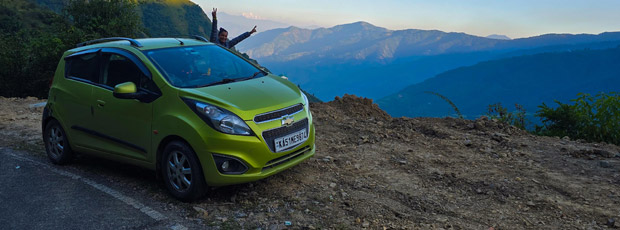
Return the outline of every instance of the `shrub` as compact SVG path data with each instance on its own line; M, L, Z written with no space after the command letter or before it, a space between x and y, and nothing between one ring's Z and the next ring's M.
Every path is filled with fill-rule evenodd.
M520 129L525 130L527 121L525 118L526 112L522 105L518 104L515 104L516 111L508 112L507 108L503 107L500 103L496 103L488 106L487 116L492 119L496 119L501 122L509 124L514 126Z
M582 139L593 142L603 141L620 145L620 94L613 92L608 94L602 93L592 96L588 94L579 93L577 99L573 99L574 104L570 105L555 101L559 106L556 108L552 108L543 103L535 116L542 118L543 126L536 126L536 133L541 135L556 136L560 137L567 136L574 139Z

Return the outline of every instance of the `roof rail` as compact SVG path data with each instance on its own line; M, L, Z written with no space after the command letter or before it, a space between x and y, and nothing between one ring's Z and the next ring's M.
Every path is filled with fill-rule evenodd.
M190 37L196 40L204 41L205 42L209 42L209 40L204 37L197 35L193 35Z
M136 40L131 38L119 37L111 37L109 38L105 38L97 39L89 41L84 42L77 44L77 47L81 47L87 45L104 42L113 41L117 41L122 40L129 41L132 46L139 47L143 47L141 43Z

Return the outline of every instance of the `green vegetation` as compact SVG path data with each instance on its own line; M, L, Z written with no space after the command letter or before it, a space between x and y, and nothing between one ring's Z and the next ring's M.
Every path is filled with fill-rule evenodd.
M145 33L150 37L162 37L179 36L186 37L190 35L198 35L209 39L211 27L211 22L200 6L193 3L188 0L140 0L138 6L139 11L144 28L146 28Z
M92 0L88 1L78 0L71 0L65 10L65 16L67 20L71 22L72 26L85 33L80 37L84 40L90 40L105 37L135 37L140 34L140 18L136 11L137 3L130 0Z
M588 94L579 93L577 99L573 99L574 104L566 104L556 101L559 106L556 108L552 108L543 103L536 115L542 119L544 126L536 126L536 133L541 135L556 136L562 137L567 136L574 139L583 139L587 141L596 142L601 141L620 145L620 94L613 92L608 94L602 93L592 96Z
M78 30L71 30L70 24L60 16L33 3L19 0L9 0L0 4L0 60L0 65L4 67L0 69L0 96L17 96L21 97L30 96L42 97L47 95L47 88L61 53L67 48L66 40Z
M502 106L501 103L494 103L496 104L489 105L488 108L487 116L492 119L496 119L500 121L514 126L523 130L526 130L527 121L525 117L526 112L522 105L515 104L516 111L508 112L508 109Z
M69 2L60 15L35 3L21 0L7 0L0 4L0 65L4 67L0 69L0 96L13 97L33 96L42 98L47 96L49 84L56 68L59 59L64 51L74 47L77 43L91 39L114 36L132 36L141 33L140 20L136 11L136 3L131 0L93 0L87 1L73 0Z

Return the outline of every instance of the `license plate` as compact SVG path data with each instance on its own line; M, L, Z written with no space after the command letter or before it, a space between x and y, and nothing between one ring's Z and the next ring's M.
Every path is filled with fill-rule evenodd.
M286 149L296 145L300 143L302 143L308 139L308 134L305 128L302 130L298 131L283 137L274 139L274 144L276 152L279 152Z

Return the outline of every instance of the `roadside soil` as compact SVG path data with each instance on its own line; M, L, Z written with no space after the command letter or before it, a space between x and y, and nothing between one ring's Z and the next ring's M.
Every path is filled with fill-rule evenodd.
M215 229L461 229L595 229L620 228L620 147L603 143L590 143L564 138L535 136L511 126L484 117L474 120L447 118L392 118L369 99L346 95L328 103L313 103L311 108L316 128L316 156L297 166L266 179L251 183L212 189L203 199L192 203L183 203L172 199L149 171L81 155L71 166L73 170L104 175L111 186L122 188L134 195L158 201L160 208L176 210L186 220L205 227ZM45 102L34 98L0 98L0 146L26 150L41 158L45 155L40 132L41 107L31 108L31 104Z

